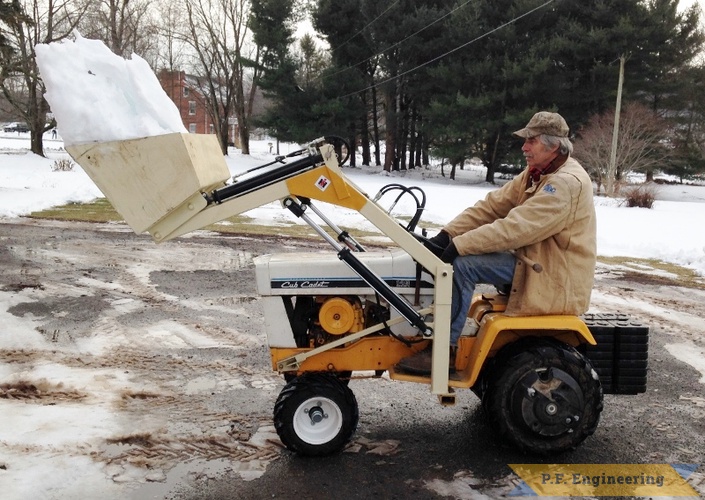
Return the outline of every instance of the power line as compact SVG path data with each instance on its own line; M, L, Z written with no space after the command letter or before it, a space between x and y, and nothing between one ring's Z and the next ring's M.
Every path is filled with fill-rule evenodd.
M447 56L500 30L505 27L514 23L540 9L554 2L556 0L549 0L542 4L532 9L521 15L516 17L489 31L447 52L425 62L400 74L369 86L358 91L352 92L338 97L335 99L340 99L352 96L366 91L402 77L437 61Z
M366 25L344 42L339 46L334 49L331 49L331 52L338 50L344 46L360 34L390 10L401 0L396 0L390 5L380 14L374 19Z
M326 79L359 66L373 59L398 46L444 19L473 1L475 0L468 0L463 4L453 9L410 35L375 54L351 66L348 66L330 74L323 75L321 78Z

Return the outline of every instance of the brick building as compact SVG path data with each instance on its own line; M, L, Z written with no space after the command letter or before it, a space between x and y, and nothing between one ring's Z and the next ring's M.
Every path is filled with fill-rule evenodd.
M163 89L176 105L180 113L181 118L184 125L190 133L207 134L214 134L213 122L207 112L204 98L200 91L196 77L187 74L183 71L160 70L158 78ZM228 136L231 143L236 144L238 140L236 132L236 124L231 124Z

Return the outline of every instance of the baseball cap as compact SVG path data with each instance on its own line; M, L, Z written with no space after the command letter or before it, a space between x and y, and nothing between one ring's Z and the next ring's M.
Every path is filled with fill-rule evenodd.
M514 132L513 134L523 138L528 138L535 137L542 134L560 137L568 137L569 132L569 128L563 117L557 113L542 111L535 114L524 128Z

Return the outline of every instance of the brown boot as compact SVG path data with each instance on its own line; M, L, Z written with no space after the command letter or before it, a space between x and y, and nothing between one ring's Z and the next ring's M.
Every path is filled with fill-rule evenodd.
M432 344L429 344L426 348L409 357L401 359L395 367L398 371L414 375L431 375L432 359ZM455 362L457 347L451 346L449 361L449 373L455 373Z
M449 357L449 374L453 374L456 372L456 368L457 346L450 346Z

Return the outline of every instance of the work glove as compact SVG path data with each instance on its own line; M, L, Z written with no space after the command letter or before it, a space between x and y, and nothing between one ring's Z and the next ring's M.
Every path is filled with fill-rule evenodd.
M454 243L451 240L443 252L440 257L443 262L450 264L454 263L453 262L459 255L458 251Z
M441 257L444 251L451 241L450 235L446 231L441 230L437 235L431 238L424 242L424 246L438 257Z

